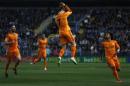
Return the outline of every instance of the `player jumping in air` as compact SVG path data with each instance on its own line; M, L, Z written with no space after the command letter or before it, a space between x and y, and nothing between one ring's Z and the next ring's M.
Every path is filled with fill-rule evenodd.
M5 76L7 79L8 75L8 69L10 64L12 60L16 60L15 66L14 66L13 70L15 75L17 75L17 68L21 60L21 57L19 49L18 40L18 34L16 32L16 28L13 24L13 27L12 25L9 32L6 36L5 41L6 50L7 60L5 71Z
M38 48L39 46L38 51L38 55L36 59L35 57L33 61L34 65L35 63L40 61L42 57L44 60L44 68L45 72L47 69L47 65L46 56L46 52L47 42L48 42L46 37L44 36L46 35L41 35L40 37L39 35L38 42Z
M62 1L59 5L59 6L61 9L55 17L55 20L57 25L59 29L59 35L60 39L61 49L59 53L58 62L58 64L61 64L61 59L64 54L66 48L66 44L70 43L71 45L71 59L76 65L77 63L75 58L76 48L76 44L75 39L72 33L69 25L68 22L67 18L72 14L72 10L64 3Z
M120 47L116 40L112 40L111 37L110 33L106 33L105 36L105 40L106 41L102 42L102 46L104 47L105 51L106 60L109 67L112 69L114 77L116 78L117 82L121 82L120 77L119 79L118 71L120 71L120 63L117 56L117 52L119 52L120 48Z

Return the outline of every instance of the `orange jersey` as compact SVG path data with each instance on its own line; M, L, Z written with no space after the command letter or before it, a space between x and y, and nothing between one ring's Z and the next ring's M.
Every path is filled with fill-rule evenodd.
M59 28L59 33L63 33L70 30L70 29L67 18L68 18L69 15L73 13L69 11L68 12L58 13L56 17L56 22Z
M46 49L47 43L47 39L40 39L38 40L38 44L40 51L42 49Z
M112 40L110 41L106 41L102 42L103 48L104 46L106 58L113 58L113 57L116 53L118 48L120 48L120 47L116 40Z
M18 49L18 34L16 33L8 33L5 39L6 42L12 42L12 43L8 45L8 50L13 50Z

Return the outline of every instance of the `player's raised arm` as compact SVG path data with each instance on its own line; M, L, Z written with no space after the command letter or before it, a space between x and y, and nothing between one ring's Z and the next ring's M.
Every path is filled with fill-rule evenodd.
M72 12L72 11L69 6L62 2L61 2L59 6L60 6L61 9L65 11L64 15L67 16L68 16L73 13Z
M68 12L72 12L72 11L69 6L62 2L60 2L60 7L63 8L66 12L70 11Z

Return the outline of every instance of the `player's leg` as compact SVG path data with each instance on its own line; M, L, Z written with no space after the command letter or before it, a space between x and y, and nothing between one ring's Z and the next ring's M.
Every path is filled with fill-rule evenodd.
M43 52L44 66L44 69L46 72L47 68L47 62L46 55L46 51Z
M116 68L117 71L120 71L120 63L117 57L114 59L114 61Z
M38 50L38 56L34 58L33 62L34 64L40 61L41 57L42 57L42 53L41 50Z
M17 60L13 69L14 70L14 74L17 75L17 68L19 65L21 61L21 55L18 49L15 53L16 55L14 56L18 59Z
M71 44L71 60L75 63L73 64L77 64L77 62L75 58L76 50L76 44L77 43L73 42Z
M58 64L61 64L61 59L63 56L65 52L66 46L66 40L64 36L65 35L60 35L60 42L61 48L59 54L58 60Z
M6 51L7 61L5 68L5 77L8 78L8 69L11 62L12 54L12 52L8 51L7 53Z
M17 72L17 68L20 63L20 60L16 60L18 61L16 62L14 67L13 70L15 75L19 74Z
M76 45L75 38L71 32L72 31L69 31L66 36L68 43L71 43L71 59L75 65L76 63L77 65L77 62L75 58L76 50Z
M44 69L46 72L47 68L47 59L46 58L42 58L44 59Z
M11 62L11 57L8 56L7 59L7 61L5 69L5 77L8 78L8 69Z
M61 64L61 60L64 54L66 49L66 45L61 45L61 48L59 54L58 60L58 64Z
M114 63L113 59L108 60L107 62L109 66L112 70L113 72L113 76L117 79L115 80L120 81L119 77L118 72L116 69L115 63Z

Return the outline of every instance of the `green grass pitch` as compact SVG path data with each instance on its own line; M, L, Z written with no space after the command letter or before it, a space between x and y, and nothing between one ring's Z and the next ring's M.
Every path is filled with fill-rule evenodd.
M105 63L80 63L77 65L75 65L71 63L65 63L60 65L62 66L59 67L55 64L54 63L50 63L48 66L48 71L45 72L42 68L42 64L40 63L34 65L34 64L32 65L28 63L21 63L20 67L19 65L19 69L18 71L19 73L16 77L13 73L12 68L13 65L10 66L9 74L9 78L6 79L4 76L4 63L0 63L0 86L130 86L130 64L122 64L121 67L121 72L119 73L121 78L123 81L123 83L117 83L112 75L112 73L110 69L109 69Z

